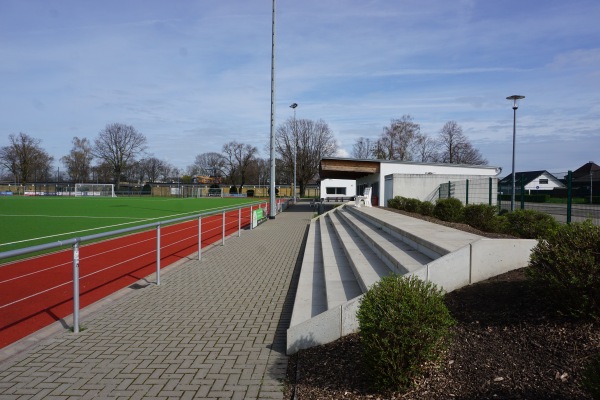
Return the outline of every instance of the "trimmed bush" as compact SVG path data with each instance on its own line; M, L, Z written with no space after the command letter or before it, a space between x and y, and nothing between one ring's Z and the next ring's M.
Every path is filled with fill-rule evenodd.
M582 385L585 390L591 395L593 399L600 399L600 352L593 357L591 359L583 373L582 378Z
M450 327L455 323L443 301L443 292L430 282L425 282L415 277L404 277L397 275L389 275L377 283L362 297L357 315L360 327L360 336L363 349L364 365L375 388L386 390L403 390L410 387L414 379L422 373L425 363L438 360L446 349L451 336Z
M549 233L557 228L560 224L551 215L533 210L516 210L505 215L508 223L508 233L514 235L524 238L538 239L547 236Z
M410 212L416 213L419 212L421 201L417 199L413 198L408 198L410 199L406 199L404 203L404 207L405 211Z
M548 234L546 238L542 239L532 251L529 265L526 271L528 277L540 284L550 300L555 301L558 307L572 315L600 320L600 227L593 225L591 221L559 226Z
M464 222L473 227L487 232L491 232L495 231L498 225L498 221L496 217L497 211L497 207L483 204L466 205L463 211L464 215Z
M460 200L453 198L448 198L446 199L441 199L437 200L436 204L433 211L433 215L438 219L450 222L463 222L463 206Z
M388 207L396 209L399 209L400 201L400 196L397 196L388 200Z
M433 216L434 204L428 201L425 201L420 204L419 213L425 216Z

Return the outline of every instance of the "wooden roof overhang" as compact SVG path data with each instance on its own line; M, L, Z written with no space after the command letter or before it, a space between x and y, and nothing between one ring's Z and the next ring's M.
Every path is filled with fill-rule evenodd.
M319 172L320 180L327 179L350 179L355 180L362 177L380 172L380 162L377 160L363 160L341 159L323 159L320 161Z

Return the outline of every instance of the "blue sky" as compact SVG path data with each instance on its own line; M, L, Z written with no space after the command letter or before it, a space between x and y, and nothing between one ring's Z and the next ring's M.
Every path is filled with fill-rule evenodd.
M276 124L293 116L289 104L298 103L297 118L322 119L330 125L340 146L339 156L350 156L355 140L361 136L376 139L390 120L409 113L424 133L436 136L446 121L455 120L491 165L503 167L503 176L511 170L513 112L507 95L526 95L517 112L517 171L544 169L557 172L575 169L590 160L600 164L600 2L596 0L457 1L439 0L277 0L276 30ZM8 134L23 132L42 140L43 147L58 160L70 150L73 136L93 138L110 122L131 124L148 138L148 152L181 168L193 163L196 154L221 150L223 144L233 140L258 146L262 157L268 158L270 115L271 0L199 0L195 1L121 0L0 0L0 110L0 146L8 145Z

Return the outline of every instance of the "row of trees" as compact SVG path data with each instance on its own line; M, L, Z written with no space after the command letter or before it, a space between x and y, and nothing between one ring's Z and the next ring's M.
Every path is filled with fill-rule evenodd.
M60 159L66 170L69 180L76 182L98 181L119 183L122 177L126 174L131 178L154 181L160 177L168 176L173 167L162 161L152 156L144 158L147 140L145 136L137 131L134 127L122 124L115 123L107 125L98 135L92 144L89 139L85 138L74 137L72 142L73 146L69 153ZM11 175L14 181L25 183L39 181L59 180L61 177L58 168L55 176L52 169L53 158L41 147L41 140L32 137L25 133L9 135L9 145L0 148L0 165ZM95 159L97 164L92 165Z
M455 121L446 122L440 131L438 137L432 137L422 133L419 124L414 122L410 115L405 115L401 118L392 120L390 126L384 128L383 133L377 138L373 140L369 138L362 137L357 140L353 147L353 157L363 159L376 159L425 162L433 162L459 164L482 165L487 164L487 161L476 148L474 148L462 130L461 126Z
M242 188L249 183L268 184L270 172L269 159L258 158L258 147L234 141L224 144L221 152L208 152L197 155L193 163L182 172L167 162L146 153L147 138L133 127L125 124L113 123L106 126L92 142L87 138L73 137L72 148L68 154L59 159L64 166L63 172L72 182L114 182L118 188L120 182L125 181L140 183L176 180L185 183L191 183L196 175L205 175L221 178L222 182ZM483 164L488 163L470 143L457 123L452 121L446 123L436 139L421 133L419 125L407 114L401 118L392 120L390 126L384 128L383 132L377 139L361 138L354 143L353 154L354 158L473 164ZM322 158L334 156L339 148L329 125L323 121L290 118L276 128L276 184L288 184L294 182L294 164L296 164L296 180L302 196L308 184L318 176L319 163ZM41 141L24 133L9 135L9 145L0 148L0 165L16 181L22 183L63 179L59 173L53 174L52 165L54 159L41 147Z
M296 180L302 197L308 184L318 175L319 162L321 158L333 156L337 151L337 143L329 126L323 120L315 121L304 119L288 119L276 129L276 183L291 184L294 179L294 161L296 161ZM222 173L227 183L239 185L240 190L248 182L267 184L270 174L270 160L257 157L258 149L253 146L233 141L224 145L221 153L212 152L199 154L192 165L188 167L186 173L190 176L206 173Z

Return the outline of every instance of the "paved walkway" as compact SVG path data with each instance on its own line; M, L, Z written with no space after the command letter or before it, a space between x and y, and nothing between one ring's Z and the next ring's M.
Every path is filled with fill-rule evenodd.
M100 311L84 317L81 322L85 330L77 335L64 330L0 364L0 399L7 399L247 399L281 399L287 363L285 352L286 330L289 324L294 293L291 283L309 221L313 212L308 204L299 203L253 230L228 239L223 246L216 246L202 254L202 260L182 263L161 276L161 285L139 285L140 289L109 303Z

